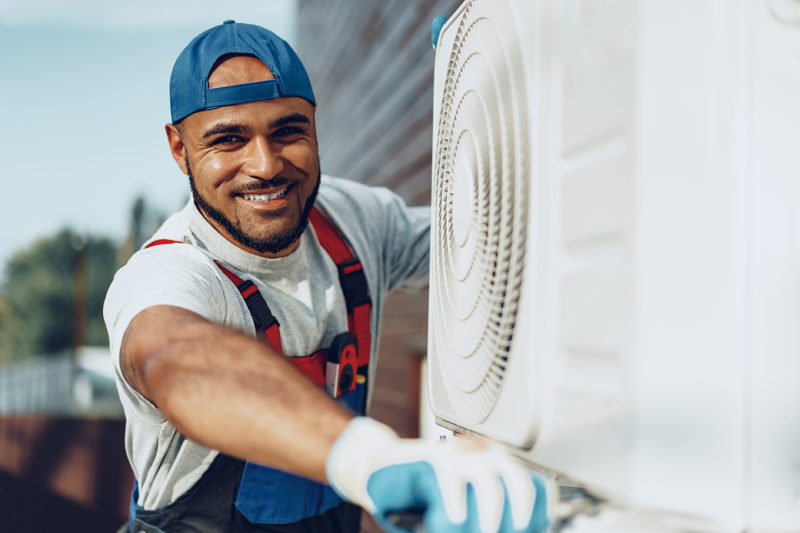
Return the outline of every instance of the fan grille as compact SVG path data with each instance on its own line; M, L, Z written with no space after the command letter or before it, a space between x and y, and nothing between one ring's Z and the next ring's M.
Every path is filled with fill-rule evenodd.
M479 423L487 417L496 403L508 364L520 297L528 226L527 212L530 165L526 97L519 39L511 10L505 1L471 0L460 14L443 84L436 142L432 204L434 208L432 235L433 256L431 278L432 348L442 367L446 393L465 423Z

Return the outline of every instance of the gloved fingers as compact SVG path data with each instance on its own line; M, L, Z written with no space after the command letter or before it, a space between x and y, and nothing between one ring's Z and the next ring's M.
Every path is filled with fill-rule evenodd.
M479 531L483 533L544 532L547 526L546 494L542 481L501 449L488 444L466 440L445 445L396 440L394 437L374 448L380 450L364 465L367 477L364 483L363 494L357 501L362 505L368 505L382 527L391 532L407 531L415 528L397 528L398 522L389 521L395 511L407 516L411 514L422 515L427 530L436 532ZM357 465L342 473L359 474ZM339 482L340 486L349 487L349 480ZM355 489L345 494L359 494Z
M498 472L505 488L504 495L505 505L509 508L514 530L525 530L530 522L538 496L534 481L528 470L507 457L500 457L498 461Z
M528 531L535 505L537 492L528 469L523 466L499 448L493 446L485 447L486 443L462 441L449 448L439 447L432 459L447 519L453 524L462 524L466 521L484 533L496 533L500 531Z
M549 526L548 519L547 496L544 481L541 477L532 475L531 477L534 483L536 494L534 508L529 530L537 532L545 532Z
M503 514L505 499L504 487L494 471L481 469L474 472L470 482L475 496L475 505L481 532L484 533L496 533L499 531Z
M533 533L543 533L547 531L548 525L546 494L545 488L541 478L530 473L529 478L534 488L535 498L526 516L522 516L518 506L509 505L509 501L507 498L500 529L502 533L518 532Z
M433 463L435 465L436 479L441 497L444 513L449 521L454 524L463 524L467 519L468 514L467 499L467 484L468 478L465 474L465 465L460 464L463 459L464 455L460 453L448 453L443 447L436 450L438 454Z

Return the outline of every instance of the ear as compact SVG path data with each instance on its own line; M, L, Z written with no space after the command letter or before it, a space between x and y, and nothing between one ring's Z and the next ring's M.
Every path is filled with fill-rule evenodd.
M165 130L170 150L174 160L184 174L188 175L188 169L186 165L186 149L179 131L175 125L171 124L165 124Z

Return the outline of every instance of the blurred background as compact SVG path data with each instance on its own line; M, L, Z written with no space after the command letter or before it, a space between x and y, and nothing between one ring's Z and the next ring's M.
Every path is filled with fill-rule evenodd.
M162 126L169 121L168 81L173 62L184 46L198 33L227 19L264 25L289 40L305 62L318 100L318 130L323 172L394 189L413 205L429 203L430 187L433 56L430 41L430 19L439 14L450 15L460 2L453 0L328 1L316 0L244 0L231 5L203 0L143 1L120 4L89 0L1 0L0 11L0 159L3 163L2 226L0 230L0 513L3 531L50 531L65 524L83 524L82 531L112 531L126 520L132 477L124 452L124 422L117 398L102 311L105 292L116 271L167 216L189 200L186 179L172 162ZM371 413L405 436L417 435L419 423L419 370L426 343L426 294L395 294L386 309L380 367Z

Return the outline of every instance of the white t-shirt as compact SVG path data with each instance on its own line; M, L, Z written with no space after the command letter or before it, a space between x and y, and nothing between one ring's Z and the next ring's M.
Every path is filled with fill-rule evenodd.
M283 352L290 357L305 356L329 345L334 336L347 330L347 315L336 266L319 243L310 224L301 238L299 248L281 259L267 259L246 252L223 237L199 213L191 200L184 209L170 217L148 242L162 238L186 243L162 245L140 250L117 273L107 294L104 310L119 393L127 419L125 447L139 486L139 504L149 511L170 504L197 482L218 453L184 438L153 404L131 388L121 375L118 352L125 331L132 318L146 308L157 305L173 305L196 312L211 321L255 335L252 318L236 287L212 261L217 258L236 274L255 283L280 324ZM408 208L400 198L387 189L368 187L354 182L323 176L316 204L344 234L364 267L372 301L371 329L373 337L369 383L373 382L377 359L377 343L383 299L394 288L416 290L428 284L430 210L426 207Z

